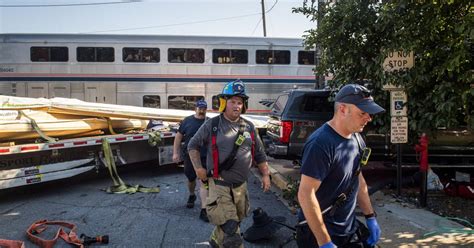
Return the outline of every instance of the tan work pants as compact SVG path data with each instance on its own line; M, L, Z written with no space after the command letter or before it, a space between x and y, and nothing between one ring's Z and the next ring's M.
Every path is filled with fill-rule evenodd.
M240 223L244 218L248 216L249 208L249 200L247 186L246 182L239 186L234 188L226 186L216 185L213 179L209 179L209 194L206 206L209 221L216 226L210 238L213 240L221 247L224 239L224 232L220 226L227 222L229 220L234 220ZM240 236L240 227L236 231Z

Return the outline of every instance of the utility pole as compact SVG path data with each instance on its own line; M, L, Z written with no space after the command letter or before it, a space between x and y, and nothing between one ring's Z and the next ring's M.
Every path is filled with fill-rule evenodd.
M266 27L265 12L264 0L261 0L262 12L263 29L263 34L265 38L266 36Z

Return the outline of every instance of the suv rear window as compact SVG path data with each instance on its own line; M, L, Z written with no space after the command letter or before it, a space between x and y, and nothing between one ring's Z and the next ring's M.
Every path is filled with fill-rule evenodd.
M329 92L294 92L294 96L292 97L293 101L290 105L290 108L285 111L292 115L297 115L316 116L314 115L321 116L321 113L332 115L333 111L333 102L329 102Z
M329 112L333 112L333 105L332 103L328 101L328 97L317 96L313 95L305 95L305 96L301 105L300 111L303 113L318 113L325 112L323 113Z
M286 95L280 95L277 99L273 105L271 113L281 114L282 113L288 100L288 94L284 94Z

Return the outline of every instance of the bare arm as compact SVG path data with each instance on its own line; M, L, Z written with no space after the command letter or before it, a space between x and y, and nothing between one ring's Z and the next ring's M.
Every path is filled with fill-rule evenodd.
M301 178L300 184L298 192L298 199L304 214L304 215L313 234L315 236L319 246L328 243L331 239L323 220L323 217L319 203L316 197L316 192L319 188L321 184L321 181L303 174Z
M181 143L182 141L183 135L179 132L177 132L174 140L173 149L173 161L175 162L179 162L180 158Z
M257 165L262 175L262 187L264 192L268 191L269 190L271 185L270 174L268 166L268 164L266 161Z
M188 150L191 162L192 162L194 169L198 178L202 180L202 181L206 181L207 179L207 171L203 166L201 162L200 153L200 151L198 150L197 150L192 149Z
M368 191L368 187L366 182L361 172L359 175L359 187L357 199L359 206L361 209L364 215L366 215L374 213L374 212L370 199Z

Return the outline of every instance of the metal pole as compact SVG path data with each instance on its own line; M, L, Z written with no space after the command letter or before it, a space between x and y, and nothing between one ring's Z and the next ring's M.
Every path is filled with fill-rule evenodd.
M420 195L420 206L422 207L426 207L427 205L427 172L428 171L424 170L421 173L421 178Z
M395 145L397 146L397 195L400 196L401 196L401 190L402 176L401 159L401 145L399 144Z
M263 29L263 33L264 37L268 36L266 34L266 26L265 11L264 0L261 0L262 11L262 15Z

